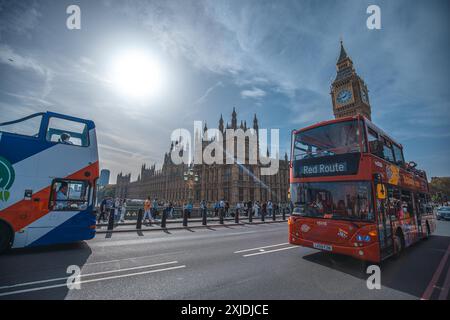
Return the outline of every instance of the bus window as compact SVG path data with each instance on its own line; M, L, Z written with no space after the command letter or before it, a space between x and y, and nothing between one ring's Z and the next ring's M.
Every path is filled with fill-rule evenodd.
M18 120L0 124L0 131L5 132L22 135L25 136L38 137L42 118L42 114L36 115L24 118Z
M419 214L421 215L425 215L427 214L429 210L428 209L429 205L428 202L427 197L425 194L421 193L417 194L415 194L415 198L417 202L417 209Z
M401 198L401 194L399 189L389 186L387 188L388 199L387 206L388 214L390 215L391 219L399 219L403 217L402 211Z
M408 218L412 217L415 213L414 209L412 196L411 192L403 190L401 192L401 203L403 218Z
M68 211L85 210L88 204L89 194L90 189L87 181L76 181L70 180L58 179L53 182L51 190L50 200L49 204L50 210L59 211Z
M378 140L378 135L376 131L370 128L368 128L368 142L370 150L371 153L377 156L382 157L381 141Z
M358 121L345 121L317 127L296 133L293 148L293 153L294 161L297 160L315 158L340 154L360 152L360 141Z
M47 139L48 141L79 146L88 146L88 133L86 124L79 122L58 118L53 117L49 119L49 123L47 133Z
M372 221L374 217L373 212L371 194L371 185L367 182L315 182L313 183L303 183L293 184L292 192L291 196L295 206L297 207L297 212L304 216L334 219L343 219Z
M404 164L404 160L402 150L398 145L394 144L391 145L393 145L393 149L395 158L395 163L398 165L402 165Z
M388 161L394 163L395 163L394 155L393 153L392 146L391 142L384 138L383 139L383 158Z

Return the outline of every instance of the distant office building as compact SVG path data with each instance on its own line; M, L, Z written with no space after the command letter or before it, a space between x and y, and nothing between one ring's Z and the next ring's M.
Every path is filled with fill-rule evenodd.
M98 183L99 186L105 186L109 184L110 175L110 171L107 169L102 169L100 173L100 175Z

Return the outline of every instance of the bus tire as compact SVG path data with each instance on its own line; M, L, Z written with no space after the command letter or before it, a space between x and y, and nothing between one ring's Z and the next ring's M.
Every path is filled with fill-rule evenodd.
M394 237L395 253L395 258L399 258L401 255L403 251L405 246L403 234L401 230L402 229L398 229Z
M431 234L430 226L429 225L428 220L426 223L426 237L425 235L424 239L428 239Z
M4 222L0 221L0 254L7 252L11 247L13 242L13 233L9 225L8 225Z

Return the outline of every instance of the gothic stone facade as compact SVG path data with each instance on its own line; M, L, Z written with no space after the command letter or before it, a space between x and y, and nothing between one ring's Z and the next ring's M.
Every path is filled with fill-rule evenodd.
M143 165L137 181L131 182L131 175L118 174L117 178L116 197L126 198L144 199L148 196L180 204L190 199L196 204L203 199L210 202L222 199L229 201L233 206L236 202L249 201L264 201L271 200L275 202L288 202L289 174L289 164L287 154L280 160L278 173L273 175L261 175L262 164L260 160L267 160L258 153L257 164L249 164L249 150L248 146L251 138L247 138L245 142L245 163L240 165L235 162L231 164L214 164L198 164L190 166L186 164L174 165L170 155L174 147L172 142L169 153L165 153L163 163L161 168L157 170L154 165L149 168ZM241 129L246 132L248 123L241 121L238 126L237 113L233 108L231 124L224 125L224 121L221 115L218 128L223 134L223 154L230 154L226 149L227 134L225 129ZM184 181L184 173L190 169L198 176L198 182ZM257 134L259 126L257 118L255 114L252 127L257 137L253 136L259 148L259 138ZM215 139L204 138L203 149ZM205 135L207 130L206 123L202 134ZM237 140L235 140L235 152L237 147Z

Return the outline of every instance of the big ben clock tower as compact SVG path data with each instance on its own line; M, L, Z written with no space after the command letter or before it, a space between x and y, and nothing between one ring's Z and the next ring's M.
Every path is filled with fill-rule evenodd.
M336 65L337 67L337 72L336 77L331 86L331 93L333 106L333 110L335 118L340 118L348 116L352 116L358 114L362 114L370 120L371 118L371 109L368 94L368 89L364 82L356 73L352 60L348 56L341 41L340 54Z

